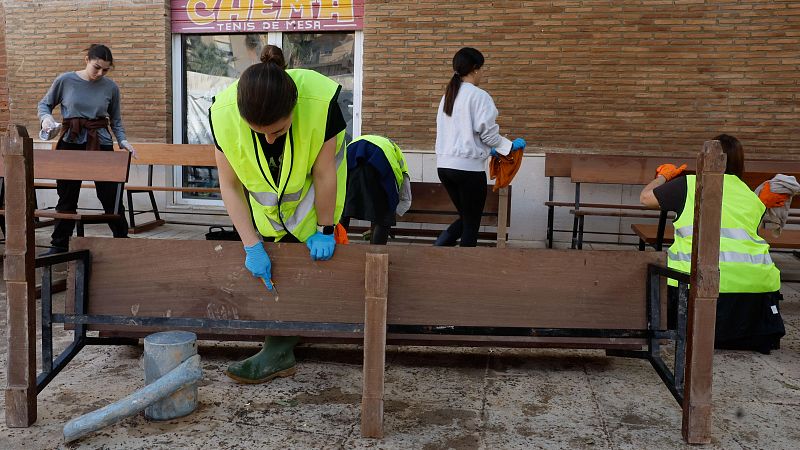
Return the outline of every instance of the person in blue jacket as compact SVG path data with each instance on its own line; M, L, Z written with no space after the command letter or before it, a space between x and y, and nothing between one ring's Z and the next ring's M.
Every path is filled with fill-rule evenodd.
M352 218L371 222L370 244L385 245L388 241L392 226L396 225L396 214L402 216L409 208L411 201L410 179L404 155L397 144L385 137L374 135L363 135L347 146L348 180L342 224L347 228Z

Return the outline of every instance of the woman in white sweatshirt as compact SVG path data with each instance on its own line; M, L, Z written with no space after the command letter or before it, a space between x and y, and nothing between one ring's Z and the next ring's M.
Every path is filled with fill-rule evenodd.
M486 161L493 152L504 155L524 148L527 143L520 137L512 142L499 134L499 127L496 123L498 112L490 95L485 91L477 87L481 81L481 69L484 63L484 56L477 49L466 47L458 51L453 58L454 72L439 106L437 117L437 135L435 145L438 175L459 213L459 219L452 223L438 238L435 246L455 246L459 238L461 247L474 247L477 243L477 238L486 197Z

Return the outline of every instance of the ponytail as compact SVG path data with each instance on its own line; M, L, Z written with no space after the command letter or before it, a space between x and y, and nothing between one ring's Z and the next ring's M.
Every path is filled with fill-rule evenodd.
M478 50L468 47L464 47L454 55L452 64L454 72L452 77L446 88L443 110L447 116L451 116L455 101L463 81L463 77L482 67L484 63L484 57Z
M457 73L459 72L454 72L453 76L447 86L445 94L444 107L444 111L447 116L452 116L452 112L454 103L459 90L462 83L462 77Z

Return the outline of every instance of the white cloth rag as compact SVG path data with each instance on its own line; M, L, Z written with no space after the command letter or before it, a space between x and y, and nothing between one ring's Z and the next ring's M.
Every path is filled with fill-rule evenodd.
M779 207L767 208L762 220L762 226L767 230L771 231L774 237L778 237L786 223L789 215L789 211L793 196L797 195L800 191L800 186L795 177L782 174L778 174L768 181L770 184L770 191L779 194L787 194L791 197L785 202L784 206ZM766 182L759 185L755 190L755 194L759 195Z

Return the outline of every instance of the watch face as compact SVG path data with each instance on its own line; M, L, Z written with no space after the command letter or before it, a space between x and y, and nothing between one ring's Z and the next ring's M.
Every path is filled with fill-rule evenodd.
M322 226L322 234L326 235L330 235L334 233L334 226L332 225L325 225L327 226Z

